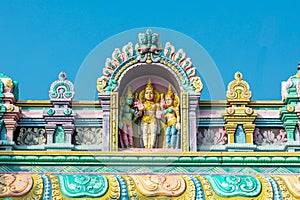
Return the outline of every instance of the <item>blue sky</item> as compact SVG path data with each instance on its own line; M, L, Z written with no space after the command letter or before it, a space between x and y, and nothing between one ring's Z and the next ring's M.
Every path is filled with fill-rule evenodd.
M0 71L19 82L20 92L20 99L49 99L48 93L51 83L56 80L59 71L66 71L69 80L75 82L86 57L98 46L106 43L105 50L100 56L110 57L112 52L116 47L120 48L128 42L122 40L117 34L139 28L156 27L174 31L193 39L205 49L215 64L222 77L225 87L232 80L236 71L242 71L244 79L250 84L254 100L267 99L281 99L281 82L286 80L297 72L297 65L300 60L300 13L299 15L300 1L211 1L160 1L87 1L32 1L0 0ZM207 88L206 84L203 93L203 99L210 99ZM100 78L104 61L99 66L99 70L95 72ZM191 60L197 60L195 53L190 53ZM132 35L132 42L137 43L137 35ZM178 49L187 44L180 44L175 47ZM95 90L96 80L92 80L95 84L90 87ZM167 34L161 41L168 41ZM195 66L204 70L207 66ZM86 99L83 95L79 99Z

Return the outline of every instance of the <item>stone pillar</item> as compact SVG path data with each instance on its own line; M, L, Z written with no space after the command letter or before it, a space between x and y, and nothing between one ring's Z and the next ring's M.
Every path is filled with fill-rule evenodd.
M17 126L17 123L20 117L20 113L5 113L2 119L4 122L6 129L6 140L11 141L13 141L13 136L14 138L13 134Z
M46 124L45 126L47 138L47 144L53 144L53 136L56 129L56 124Z
M199 104L200 97L200 93L189 93L188 97L189 99L188 115L189 117L189 145L190 149L188 149L192 152L196 152L197 150L197 117L196 115Z
M98 98L102 108L103 114L102 127L103 131L102 136L103 141L102 142L102 150L105 151L109 151L110 133L110 93L99 93Z

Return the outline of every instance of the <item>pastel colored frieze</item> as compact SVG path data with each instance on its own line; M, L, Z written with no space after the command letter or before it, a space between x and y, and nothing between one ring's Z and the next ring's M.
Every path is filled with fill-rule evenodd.
M144 200L149 199L181 199L183 200L194 199L196 195L195 192L195 188L193 180L188 176L182 175L184 176L177 176L158 174L160 175L139 175L123 176L124 180L126 180L128 187L128 196L132 199L140 199Z
M288 198L289 197L291 199L300 199L300 176L294 176L282 175L284 176L277 177L276 182L277 180L277 182L281 188L283 195L284 199ZM287 190L284 189L286 188Z
M45 133L46 132L44 128L36 128L38 127L33 128L29 127L30 128L22 127L18 133L17 144L22 145L40 145L45 144L46 140Z
M212 128L202 129L198 127L197 134L197 146L202 145L223 145L227 144L228 136L224 128Z
M262 176L253 176L225 175L215 176L207 175L202 176L196 176L201 182L203 186L206 199L236 199L240 200L245 199L252 199L269 200L273 199L273 190L271 185L267 178Z
M144 176L132 176L137 186L139 192L145 196L166 196L170 197L175 196L180 196L184 192L186 187L185 182L182 177L178 176L153 175L146 175Z
M31 176L30 175L20 174L4 174L0 175L0 197L4 197L15 196L15 197L19 196L23 196L29 192L33 185L33 180Z
M255 128L254 134L253 136L254 140L254 144L259 145L284 145L287 141L287 132L283 129L275 130L277 129L264 129L260 130L259 128Z
M42 179L39 175L31 174L33 175L25 174L0 174L0 198L6 198L21 199L19 198L26 199L41 199L43 192L43 184Z
M52 193L55 198L60 199L83 199L81 198L88 199L120 199L120 188L119 183L116 177L112 175L102 175L96 174L98 175L88 174L63 174L61 175L49 175L52 183Z
M277 175L273 176L261 175L232 175L228 174L220 175L194 175L150 174L129 174L109 175L85 173L77 174L64 173L58 174L24 174L17 173L13 174L0 174L0 199L76 199L74 200L85 199L89 200L96 199L120 199L124 200L135 199L139 199L143 200L150 199L164 199L189 200L193 199L204 200L209 199L222 200L226 199L235 200L248 200L252 199L261 200L300 199L300 185L299 176L293 175Z
M222 197L233 197L237 196L248 197L253 197L258 196L261 192L262 185L258 179L252 176L237 176L229 175L219 176L215 176L205 175L204 177L209 181L212 187L216 193L217 194Z
M71 198L90 197L99 197L104 196L108 189L108 181L105 176L97 175L83 175L79 174L77 175L58 175L61 190L64 195Z

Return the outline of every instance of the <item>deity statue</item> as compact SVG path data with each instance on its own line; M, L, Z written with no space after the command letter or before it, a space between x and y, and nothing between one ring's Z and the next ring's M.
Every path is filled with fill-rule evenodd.
M141 116L140 129L140 135L141 135L144 148L155 148L157 145L157 138L160 132L160 127L158 119L160 119L162 115L162 114L159 103L160 96L158 92L159 91L156 91L151 83L150 78L147 84L144 89L140 92L139 97L139 101L135 103L135 107L137 107L139 111L139 116Z
M132 148L133 146L133 123L132 125L133 118L135 114L138 114L134 108L133 106L134 98L130 87L128 87L126 95L120 98L121 105L119 119L119 131L121 147L124 148Z
M175 94L173 92L171 88L171 86L169 86L168 90L165 96L165 98L162 97L162 101L161 102L166 123L167 127L165 133L165 138L166 144L165 144L167 148L179 148L179 144L180 126L180 115L179 108L180 102L179 97Z

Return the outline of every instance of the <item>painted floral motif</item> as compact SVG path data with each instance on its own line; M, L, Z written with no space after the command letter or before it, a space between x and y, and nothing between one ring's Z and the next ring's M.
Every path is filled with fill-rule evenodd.
M228 137L226 133L225 129L221 128L217 129L198 129L197 138L197 145L222 145L227 144L227 141Z
M46 140L45 135L45 129L43 128L26 128L24 127L20 129L18 138L17 139L17 144L22 145L40 145L45 144Z
M76 133L75 138L75 143L81 145L101 145L102 143L102 128L83 128L79 127L81 128L76 128L77 135Z
M275 130L277 129L271 130L262 130L261 132L259 128L256 128L254 132L253 138L254 140L254 144L259 145L284 145L285 142L287 142L287 134L285 130L281 129L278 131Z
M262 185L260 181L256 178L252 176L228 176L230 175L222 176L216 176L204 175L205 178L207 178L211 185L213 189L219 196L228 198L229 197L234 197L238 196L245 197L254 197L258 196L261 192L262 188Z
M58 175L59 180L62 193L66 196L70 198L74 198L87 197L91 198L100 197L105 195L108 189L108 181L104 176L100 175Z
M31 189L33 185L33 181L31 176L30 175L22 174L1 174L0 177L0 198L7 197L17 197L26 195Z
M178 176L174 176L154 175L147 175L143 176L141 175L139 176L131 176L134 180L136 184L137 190L145 196L160 196L177 197L184 193L185 189L186 191L186 186L185 182L182 177Z

